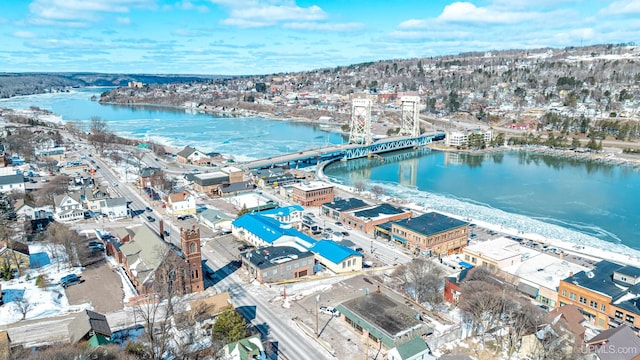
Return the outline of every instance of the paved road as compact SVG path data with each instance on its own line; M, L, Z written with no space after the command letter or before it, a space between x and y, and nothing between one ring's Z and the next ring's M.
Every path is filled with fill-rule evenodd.
M214 286L220 291L228 291L232 301L238 311L243 312L246 317L251 318L255 315L253 322L263 333L267 338L278 343L278 351L281 358L294 360L301 359L332 359L331 355L318 344L307 336L293 324L292 320L281 314L259 294L246 287L237 274L227 274ZM211 246L205 246L202 255L213 268L220 269L226 265L219 254L214 252Z

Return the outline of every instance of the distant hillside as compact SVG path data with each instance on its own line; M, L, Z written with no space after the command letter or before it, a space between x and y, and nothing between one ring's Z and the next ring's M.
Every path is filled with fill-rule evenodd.
M153 84L180 83L218 79L224 77L213 75L175 75L129 74L72 73L0 73L0 98L6 98L15 96L51 92L56 92L65 91L73 87L96 86L126 86L129 81L138 81L148 84Z

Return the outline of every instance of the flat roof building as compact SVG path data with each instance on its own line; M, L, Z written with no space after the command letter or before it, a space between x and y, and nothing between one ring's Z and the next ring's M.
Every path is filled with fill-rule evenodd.
M309 182L299 183L292 185L292 201L303 206L319 206L334 201L334 188L332 184L318 181L313 181Z
M300 278L314 274L314 253L307 251L301 251L295 247L287 246L274 246L270 247L264 247L241 254L243 266L248 270L250 277L255 279L261 283L266 283Z
M420 216L401 220L393 222L391 232L392 239L415 252L422 252L428 255L451 254L460 252L467 244L469 234L468 223L436 212L430 212Z

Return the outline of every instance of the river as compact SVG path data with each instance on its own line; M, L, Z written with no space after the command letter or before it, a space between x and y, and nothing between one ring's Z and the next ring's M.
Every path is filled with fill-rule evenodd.
M348 185L357 180L365 181L369 186L380 185L387 195L409 200L426 209L434 209L552 238L624 253L640 254L630 249L640 250L640 171L631 167L518 151L476 155L421 150L400 152L384 155L386 162L364 159L332 164L325 169L325 174L337 182ZM93 115L106 120L110 130L124 137L155 140L161 143L178 147L190 145L206 151L220 152L239 161L277 155L281 153L346 142L343 136L313 125L296 122L251 117L241 118L220 117L172 108L104 105L88 100L105 89L82 89L69 93L33 95L0 100L0 107L20 109L35 105L60 115L62 120L86 124Z

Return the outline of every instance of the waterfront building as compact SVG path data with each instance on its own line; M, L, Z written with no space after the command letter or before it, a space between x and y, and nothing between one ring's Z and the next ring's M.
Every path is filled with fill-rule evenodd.
M362 270L363 255L348 247L342 245L332 240L320 240L308 249L315 254L318 262L328 270L336 274Z
M293 184L291 196L293 202L297 203L303 206L319 206L334 201L334 186L328 183L317 181L308 182Z
M321 210L323 214L337 221L339 220L342 212L360 209L370 206L369 204L362 200L358 198L351 198L345 199L337 198L333 201L322 205Z
M393 240L416 252L421 252L427 255L446 255L460 252L467 245L469 233L469 223L434 212L430 212L420 216L401 220L393 222L391 232Z
M211 159L203 152L189 146L186 146L184 149L177 153L176 158L177 162L184 164L191 164L203 166L211 166Z
M314 274L314 253L307 251L302 251L295 247L289 246L270 246L268 247L261 247L257 249L242 253L241 258L243 266L248 272L251 279L255 279L260 283L267 283L295 279L309 276Z
M412 211L399 208L389 204L384 203L382 204L376 205L349 211L344 211L340 213L339 220L344 224L369 234L373 233L376 226L391 221L396 221L409 218L413 215Z
M528 256L523 254L524 249L520 246L520 243L505 237L498 238L470 245L466 247L462 250L462 256L464 261L474 266L480 266L485 267L492 271L495 271L522 263L523 256Z

